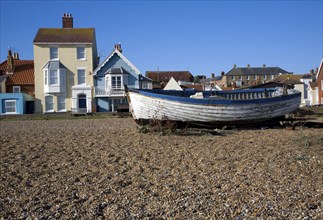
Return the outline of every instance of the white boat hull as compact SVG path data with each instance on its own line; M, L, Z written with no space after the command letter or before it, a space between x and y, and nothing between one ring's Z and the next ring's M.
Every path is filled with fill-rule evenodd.
M247 124L250 122L257 122L264 121L283 116L293 111L299 107L300 99L297 95L294 98L275 102L265 103L256 103L252 104L248 103L241 105L231 104L233 105L198 105L189 103L173 101L146 96L142 94L130 91L128 95L129 95L131 111L134 119L137 120L164 120L184 122L194 122L222 124Z

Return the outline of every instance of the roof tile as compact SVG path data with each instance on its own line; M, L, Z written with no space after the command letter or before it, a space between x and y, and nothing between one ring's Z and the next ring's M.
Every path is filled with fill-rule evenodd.
M7 64L7 60L6 60L0 64L0 75L6 75L7 77L6 84L9 85L33 85L34 83L34 61L32 60L15 60L14 58L14 73L12 74L6 74Z

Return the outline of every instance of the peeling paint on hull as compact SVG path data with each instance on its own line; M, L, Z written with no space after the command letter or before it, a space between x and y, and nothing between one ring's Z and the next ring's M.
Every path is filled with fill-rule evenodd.
M239 125L271 120L285 115L290 113L298 108L300 103L300 94L286 95L278 97L247 100L219 100L202 103L195 103L196 101L189 98L184 98L180 97L173 100L169 100L170 96L158 95L150 96L150 93L146 92L144 93L129 91L128 96L130 106L133 117L137 122L143 122L151 120L155 120L205 124L232 125L239 124Z

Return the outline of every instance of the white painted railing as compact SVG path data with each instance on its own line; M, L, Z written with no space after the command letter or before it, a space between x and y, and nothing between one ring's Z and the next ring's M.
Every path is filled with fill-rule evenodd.
M95 96L108 97L114 97L121 96L125 96L125 93L124 89L111 89L105 90L95 87Z

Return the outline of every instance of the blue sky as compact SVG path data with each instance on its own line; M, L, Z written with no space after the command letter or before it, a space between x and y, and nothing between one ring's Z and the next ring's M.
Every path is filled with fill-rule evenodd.
M239 67L245 67L248 63L252 67L263 66L278 66L288 71L296 73L307 73L310 69L318 67L323 56L323 0L287 1L78 1L74 0L54 1L29 1L1 0L1 25L0 29L1 53L1 62L6 59L8 46L20 54L20 59L33 59L33 40L39 27L51 27L56 28L62 26L62 17L64 13L71 13L74 19L74 28L95 27L98 49L102 61L111 52L115 43L121 42L124 55L143 73L148 70L188 70L194 75L220 75L221 71L228 72L235 64Z

